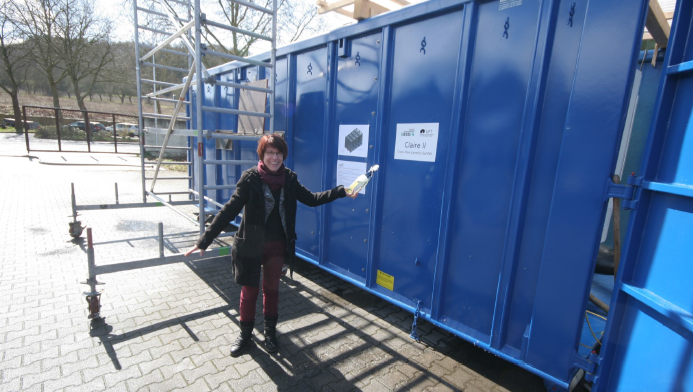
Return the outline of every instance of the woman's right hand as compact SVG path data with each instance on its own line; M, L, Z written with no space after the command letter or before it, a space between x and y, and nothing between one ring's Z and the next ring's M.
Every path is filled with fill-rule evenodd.
M201 249L196 245L191 248L185 253L185 256L188 256L197 250L198 250L200 251L200 255L201 257L204 253L204 249Z

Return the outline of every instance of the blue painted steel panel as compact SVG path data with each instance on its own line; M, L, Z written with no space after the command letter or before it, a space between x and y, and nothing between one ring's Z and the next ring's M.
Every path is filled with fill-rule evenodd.
M644 180L640 189L635 190L640 202L631 215L625 246L616 281L601 354L603 363L598 369L594 391L648 391L655 390L684 391L693 388L693 286L689 283L693 273L691 232L693 232L693 72L671 72L681 69L693 59L693 52L690 43L693 38L693 1L679 1L673 23L653 120L640 173Z
M329 128L332 135L329 155L333 169L333 178L337 178L337 160L344 160L362 162L368 167L376 163L373 149L368 148L367 158L360 157L340 156L338 138L340 125L369 125L370 138L362 142L367 146L372 146L377 139L375 133L376 126L375 115L379 96L378 81L382 43L382 33L377 33L341 41L347 56L337 58L337 62L334 110L334 117ZM324 261L339 271L361 281L365 281L369 232L372 189L366 187L366 194L348 203L333 203L326 206L328 219L326 235L327 243Z
M452 102L455 85L454 81L460 44L463 10L394 28L393 63L391 70L391 98L389 106L384 114L387 125L385 159L380 162L381 168L377 175L382 184L382 223L378 228L380 239L376 252L374 269L394 277L394 293L410 301L421 300L425 308L431 308L432 280L435 270L441 214L440 214L445 171L441 170L448 158L446 144L451 132ZM435 162L422 162L395 158L395 143L398 136L397 124L438 123L439 134Z
M323 145L326 132L325 125L325 113L327 94L327 77L328 73L327 48L323 47L312 51L301 53L296 56L296 74L295 111L292 121L293 130L291 152L294 158L293 169L297 172L299 181L306 187L314 192L323 190L323 177L328 169L324 167L323 160L324 149ZM319 259L319 247L323 215L322 211L324 207L314 208L308 207L299 203L296 222L297 248L305 252L308 257Z
M290 153L287 165L297 172L302 183L314 192L336 186L338 160L381 165L365 196L312 209L299 204L297 224L297 253L305 259L411 312L421 300L423 318L565 388L576 367L574 362L606 203L605 190L614 163L646 9L645 0L502 3L496 1L432 0L334 31L330 34L278 49L276 130L286 130ZM395 159L398 124L435 123L439 128L435 162ZM338 155L339 126L369 124L368 151L366 158ZM254 143L235 143L233 158L254 159ZM244 66L233 62L209 71L219 78L230 77ZM379 270L394 277L392 288L377 279ZM234 124L235 119L222 114L219 124ZM221 94L217 104L224 106L232 99ZM224 181L236 180L231 173L224 174Z
M469 93L460 158L452 232L452 244L449 257L451 261L446 276L443 315L470 328L475 338L489 343L496 299L496 294L504 249L503 245L506 232L519 145L534 56L540 3L531 3L499 12L496 2L480 3L478 14L478 24ZM509 26L507 38L502 34L506 19Z

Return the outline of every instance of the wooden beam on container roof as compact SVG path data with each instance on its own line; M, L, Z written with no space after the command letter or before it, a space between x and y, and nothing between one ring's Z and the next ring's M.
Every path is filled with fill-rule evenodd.
M670 31L670 26L665 15L657 1L650 1L646 22L646 27L648 31L657 44L658 48L665 48L667 47Z

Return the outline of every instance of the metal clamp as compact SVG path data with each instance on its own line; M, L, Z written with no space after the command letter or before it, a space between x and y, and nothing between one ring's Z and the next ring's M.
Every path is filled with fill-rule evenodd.
M424 302L416 299L414 300L417 304L416 309L415 308L414 318L411 331L410 337L414 339L418 342L420 341L420 338L417 333L417 321L421 314L422 303Z
M573 27L573 17L575 13L575 10L576 4L574 1L571 5L571 8L569 14L569 18L568 23L570 27Z
M636 188L641 186L644 177L636 176L632 172L628 179L626 185L618 184L614 183L611 178L607 178L607 186L605 200L612 198L616 198L623 199L622 204L622 208L625 210L631 210L637 208L638 202L636 192Z

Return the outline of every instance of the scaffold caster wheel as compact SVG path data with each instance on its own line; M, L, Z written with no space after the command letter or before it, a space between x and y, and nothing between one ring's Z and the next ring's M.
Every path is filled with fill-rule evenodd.
M92 320L100 318L99 312L101 307L100 302L100 294L89 296L85 297L88 304L88 309L90 313L88 319Z
M70 235L74 238L79 238L81 235L84 229L83 225L82 227L80 221L69 222L69 231Z

